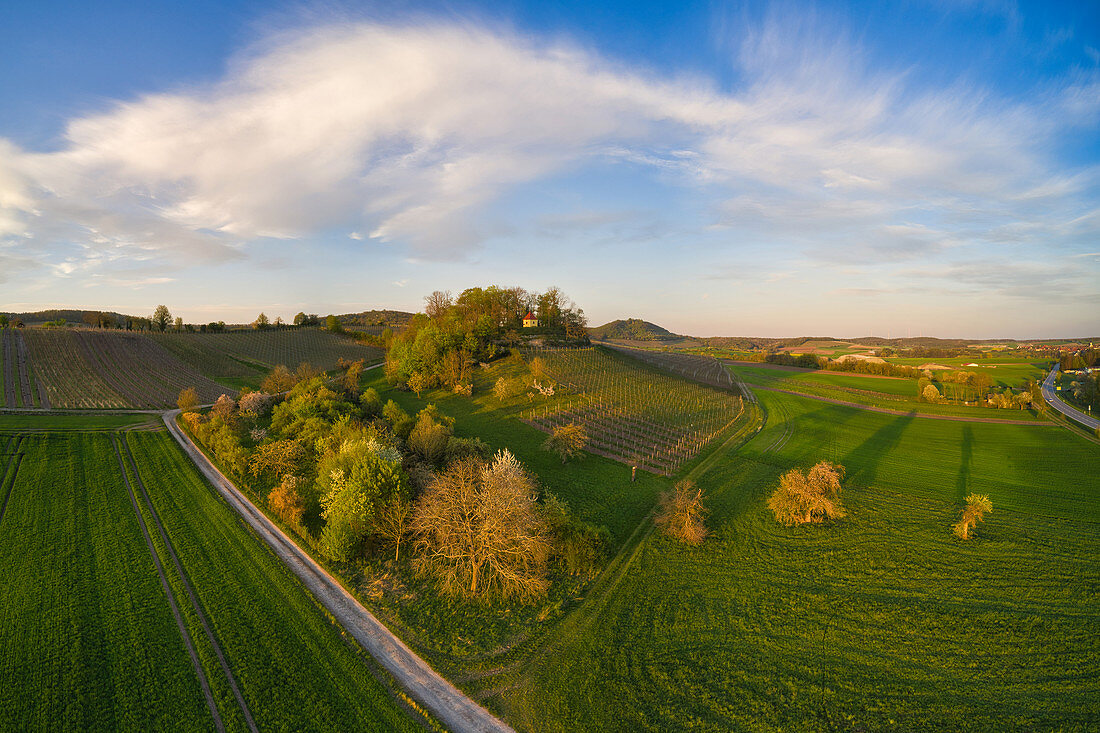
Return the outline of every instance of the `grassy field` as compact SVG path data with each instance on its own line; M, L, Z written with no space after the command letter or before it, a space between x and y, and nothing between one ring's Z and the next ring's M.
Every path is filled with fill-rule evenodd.
M1051 360L1035 359L1027 359L996 355L988 359L978 359L971 357L933 358L889 357L887 361L898 365L919 366L928 363L934 363L960 370L987 374L994 380L994 384L999 387L1010 387L1018 389L1028 380L1043 380L1050 368ZM979 366L965 366L972 363Z
M0 598L0 729L213 729L214 724L146 544L123 477L129 479L160 563L227 730L245 730L245 709L260 729L387 730L414 729L415 723L380 682L369 659L342 634L284 566L255 539L216 496L168 436L164 431L112 435L65 433L26 436L18 443L18 474L5 480L12 499L0 521L0 561L6 569L5 591ZM0 436L9 454L18 437ZM236 684L246 705L240 705L231 689Z
M0 436L0 445L9 445L0 458L0 468L10 465L3 490L12 494L0 522L0 564L4 569L3 591L0 595L0 730L90 730L213 729L213 723L131 507L107 435L68 435Z
M913 411L924 414L964 417L975 417L1004 420L1031 420L1040 422L1046 419L1036 411L922 402L917 399L917 379L891 378L810 370L796 370L754 365L728 364L728 368L748 384L894 410Z
M1100 720L1100 565L1100 486L1100 451L1058 428L955 423L893 417L766 392L759 396L769 415L768 427L739 451L732 451L697 479L710 495L712 537L700 548L684 547L655 534L645 538L607 594L593 593L577 613L595 605L587 624L565 624L549 655L536 655L509 673L489 703L521 730L810 730L833 729L888 730L1093 729ZM776 524L763 503L781 472L824 457L847 465L846 519L828 526L788 529ZM960 497L971 490L990 494L995 508L973 542L963 544L950 533Z
M128 413L110 414L0 414L0 431L11 432L92 432L124 428L155 427L161 424L158 414L132 414Z

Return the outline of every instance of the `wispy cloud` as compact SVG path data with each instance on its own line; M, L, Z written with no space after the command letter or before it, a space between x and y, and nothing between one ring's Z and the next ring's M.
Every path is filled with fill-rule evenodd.
M705 79L661 78L568 45L465 24L325 24L274 36L233 61L225 78L211 85L142 97L69 122L62 150L35 154L0 139L0 241L19 243L26 262L49 263L59 270L151 258L174 263L242 258L246 244L264 238L296 239L342 230L352 239L397 244L415 261L465 258L496 230L484 220L492 204L519 186L597 161L642 166L669 185L687 187L709 206L709 221L622 223L622 211L585 210L527 222L536 234L566 238L579 229L647 239L718 226L774 243L810 264L886 264L932 258L970 247L1029 242L1073 254L1100 233L1096 212L1097 168L1065 170L1044 143L1061 130L1084 124L1095 128L1100 108L1100 77L1088 71L1047 88L1036 102L1006 100L974 86L930 90L913 87L905 70L871 71L858 43L811 20L775 15L745 32L737 58L743 83L726 93ZM1013 3L975 2L969 9L1015 19Z

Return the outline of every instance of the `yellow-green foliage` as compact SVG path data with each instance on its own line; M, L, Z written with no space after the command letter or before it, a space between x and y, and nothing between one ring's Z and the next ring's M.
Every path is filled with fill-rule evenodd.
M991 501L988 496L971 493L966 498L967 504L959 521L953 527L954 534L964 540L970 539L972 531L979 522L984 520L984 515L993 511Z
M790 526L809 523L819 523L825 520L845 517L845 512L840 501L841 483L844 473L844 467L821 461L805 473L795 468L781 476L779 486L768 500L768 506L780 523Z

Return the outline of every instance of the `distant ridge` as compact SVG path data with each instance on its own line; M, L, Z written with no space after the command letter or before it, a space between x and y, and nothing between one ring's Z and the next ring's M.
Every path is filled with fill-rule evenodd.
M682 337L648 321L633 319L619 319L597 327L589 329L590 338L607 339L641 341L677 340Z

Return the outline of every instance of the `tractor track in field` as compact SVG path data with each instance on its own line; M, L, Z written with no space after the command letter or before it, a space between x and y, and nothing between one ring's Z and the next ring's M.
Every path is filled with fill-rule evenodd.
M361 646L371 657L392 675L403 690L424 707L447 728L460 733L488 731L509 732L513 730L459 690L435 671L385 626L337 581L289 538L230 481L221 472L176 423L179 409L162 412L164 422L172 436L218 493L252 530L298 578L312 595Z
M775 392L867 411L897 416L963 422L971 422L1008 425L1020 425L1036 427L1054 427L1054 423L1048 421L999 419L995 418L941 415L883 408L814 395L795 391L763 386L752 384L747 384L750 389Z
M217 731L225 733L225 727L217 708L210 686L202 667L196 650L188 632L180 610L170 586L163 566L154 546L129 479L116 438L112 436L111 440L118 459L118 464L143 536L175 619L179 631L190 657L208 707L212 715Z
M0 475L0 489L7 485L0 508L0 523L2 523L11 494L13 490L16 476L24 454L18 451L23 439L23 435L18 435L14 439L10 439L5 446L4 452L9 456L4 466L4 470ZM15 465L14 470L12 468L13 460Z
M189 580L183 569L173 545L147 491L128 443L124 438L120 441L114 435L112 439L116 444L116 451L120 442L124 450L125 460L129 464L136 483L144 499L154 523L176 570L186 593L192 605L237 702L252 733L259 733L254 720L233 675L229 665Z

